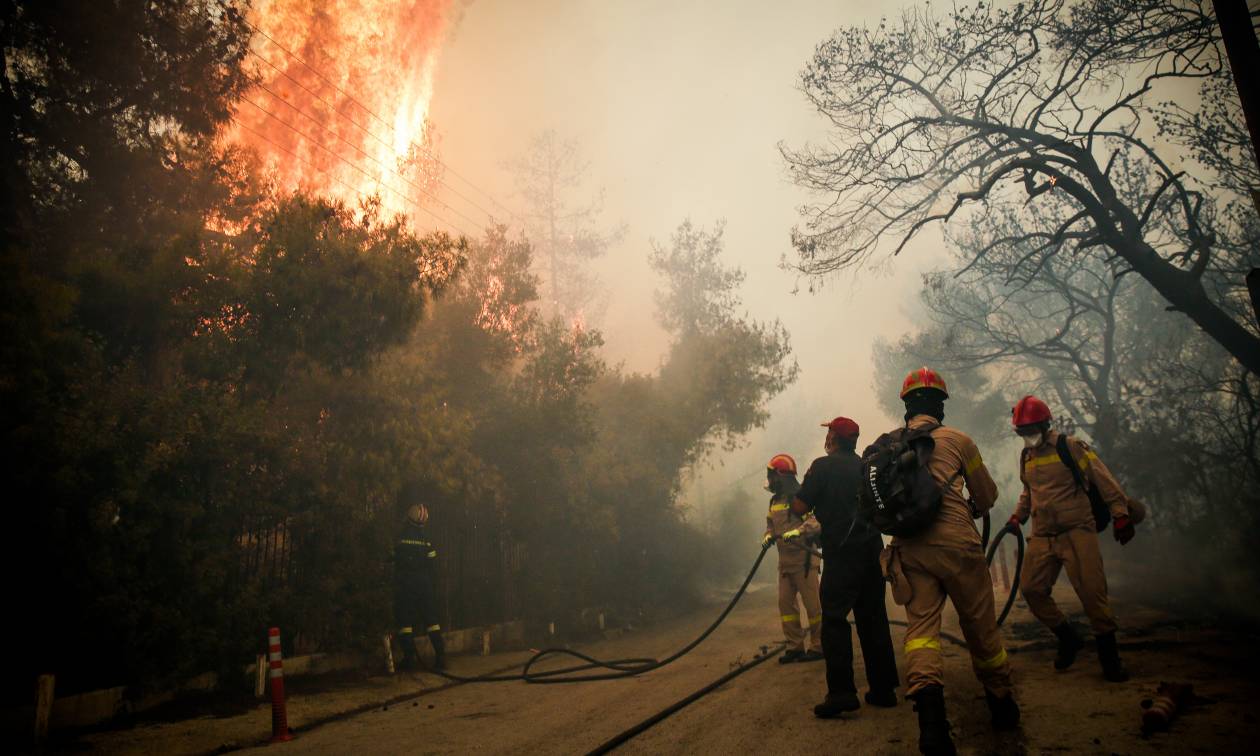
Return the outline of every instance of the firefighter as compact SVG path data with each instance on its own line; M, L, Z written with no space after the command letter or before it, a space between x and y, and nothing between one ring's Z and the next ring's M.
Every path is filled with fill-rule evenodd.
M820 636L819 561L808 544L819 531L818 523L806 508L794 505L794 497L800 486L796 479L797 469L794 459L785 453L772 458L767 466L767 487L772 493L766 520L767 525L762 540L763 546L777 540L779 569L779 611L787 648L778 660L782 663L820 661L822 657ZM805 636L797 603L798 594L805 609L810 648L805 648Z
M423 504L413 504L409 508L394 548L394 613L403 654L402 669L416 669L419 662L415 639L417 628L423 629L431 642L435 655L434 668L439 671L445 667L445 648L437 613L434 587L436 568L437 550L427 534L428 510Z
M881 556L886 576L892 584L894 601L905 606L908 624L904 644L907 668L907 697L914 701L920 729L919 750L925 754L955 754L946 711L940 629L945 599L952 601L969 650L973 670L983 687L995 730L1016 728L1021 713L1014 699L1010 666L997 626L991 580L974 519L991 509L998 491L973 440L963 432L943 425L944 405L949 396L945 380L927 367L909 373L899 392L905 406L905 429L929 428L934 447L926 468L944 494L936 518L924 532L909 538L896 537Z
M1034 615L1058 636L1058 651L1053 665L1060 671L1070 667L1084 644L1052 598L1052 588L1063 567L1091 622L1105 679L1120 683L1130 678L1118 655L1115 633L1117 625L1109 605L1106 581L1089 489L1094 488L1112 518L1114 538L1123 545L1133 538L1136 517L1131 515L1128 498L1100 458L1087 444L1069 435L1063 444L1060 433L1050 428L1052 417L1049 407L1035 396L1025 396L1012 409L1012 422L1025 445L1020 458L1020 478L1024 485L1015 511L1006 527L1015 531L1032 516L1032 525L1021 573L1020 589ZM1065 465L1060 446L1079 469L1079 476Z
M857 514L861 462L854 451L860 430L856 422L842 416L821 425L828 429L824 442L825 455L813 461L795 498L805 507L812 509L822 529L821 537L826 566L821 579L822 647L825 656L827 691L824 701L814 707L815 716L828 719L859 708L853 669L853 645L848 616L852 611L869 684L864 700L871 705L891 707L897 704L896 689L899 685L885 602L885 584L879 568L879 555L883 545L879 533Z

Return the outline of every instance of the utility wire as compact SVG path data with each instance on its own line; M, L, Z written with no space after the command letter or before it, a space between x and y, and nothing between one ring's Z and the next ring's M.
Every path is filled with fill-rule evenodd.
M412 198L401 192L388 183L373 175L357 164L353 163L274 114L246 97L241 99L266 115L300 136L308 139L317 147L326 152L335 159L361 173L370 180L375 181L382 187L392 192L415 207L466 236L475 237L464 229L456 224L428 209ZM360 191L350 187L343 181L338 181L357 195ZM322 173L330 173L317 167L307 160L307 164L317 168ZM265 139L269 144L279 147L277 143L269 139ZM285 149L287 153L296 157L296 153L291 150ZM257 130L247 129L252 133L258 134ZM240 120L233 118L237 123L241 124Z
M479 222L469 217L443 201L438 197L421 186L413 182L396 169L392 169L376 158L370 155L321 124L315 118L286 102L285 104L299 112L313 122L320 128L331 133L336 138L354 148L385 171L392 171L407 184L419 192L433 198L436 202L471 224L476 228L480 226ZM366 174L357 164L352 164L342 156L330 149L314 136L304 133L277 115L246 96L242 95L241 99L315 144L330 154L360 170ZM283 102L282 97L272 94ZM376 178L368 174L370 178ZM390 186L383 182L384 186ZM417 207L421 207L417 201Z
M400 179L417 191L430 197L436 202L467 221L475 227L480 227L481 223L467 216L432 192L411 180L397 168L392 168L354 143L344 138L333 129L299 107L289 102L281 95L260 82L258 87L278 101L313 123L317 128L330 134L337 140L345 144L386 171L390 171L398 175ZM256 103L250 102L257 107L261 107ZM494 217L487 212L489 219ZM242 95L242 99L249 100Z
M344 112L339 110L337 106L256 51L249 49L248 53L257 58L311 96L328 107L334 115L340 117L389 150L394 150L394 146ZM283 96L259 82L258 87L314 122L322 129L330 131L337 138L366 156L365 152L357 146L337 134L304 111L288 102ZM495 215L461 193L439 177L438 181L455 195L463 199L486 215L491 220ZM454 171L434 155L426 150L424 151L446 170ZM456 212L454 208L436 197L434 199ZM470 220L475 226L481 226L479 222Z
M243 22L257 33L269 41L286 55L311 72L392 132L395 128L384 119L307 62L283 45L265 31L248 20L243 18ZM520 216L509 209L487 192L456 171L424 146L417 143L418 148L455 176L514 218L520 221ZM263 60L269 65L279 71L280 69L251 49L251 53ZM472 204L476 204L470 199L459 193L447 184L451 191ZM335 110L337 109L321 97L320 99ZM491 213L478 206L487 215L493 217ZM280 72L296 82L287 72ZM309 89L299 83L302 88L314 95ZM366 128L356 123L364 131L371 134Z
M296 133L312 142L318 147L346 165L358 171L396 194L406 202L462 235L473 239L478 235L469 231L426 208L416 200L400 192L378 177L372 175L341 155L331 150L318 139L301 131L264 107L242 95L241 99ZM304 160L291 150L283 147L254 129L247 126L239 119L232 117L233 121L246 130L319 172L328 175L353 194L359 195L360 191L341 180L333 174L308 161ZM310 120L323 130L329 131L333 136L349 145L387 171L391 169L308 114L285 100L284 97L260 83L258 86L272 96ZM393 169L396 174L418 191L431 197L441 205L472 224L474 228L480 228L482 224L470 218L422 187L412 182L397 169ZM313 96L324 102L338 115L335 107L268 60L247 47L248 52L274 68L280 73L286 76ZM157 15L156 20L179 34L183 33L182 29ZM346 118L360 128L365 128L350 119ZM241 19L252 28L256 28L246 20ZM392 149L392 145L382 142L387 148ZM369 135L376 136L367 131Z
M259 82L257 86L313 122L322 129L330 132L336 138L375 162L385 170L392 170L419 192L426 194L479 229L483 224L470 218L445 201L406 178L399 169L391 169L369 155L356 145L287 101L283 96ZM250 47L246 47L246 52L255 57L329 108L335 116L339 116L391 151L394 146L356 120L337 108L337 106ZM393 131L387 122L325 76L304 61L246 18L240 17L243 23L270 41L279 49L320 78ZM422 144L411 143L431 158L440 166L486 196L509 215L520 220L518 216L460 174ZM486 215L488 220L494 220L494 214L438 176L436 181L455 195ZM156 20L177 33L184 33L183 29L157 15ZM208 16L210 22L219 22L214 16Z
M235 116L230 119L239 126L265 142L291 156L300 163L308 166L320 173L326 175L353 194L360 194L359 190L345 182L333 173L300 156L292 150L276 142L257 130L247 125ZM458 233L467 236L467 232L453 223L404 196L405 199L411 202L418 208ZM345 159L333 153L335 157L346 163ZM357 169L357 165L349 164Z

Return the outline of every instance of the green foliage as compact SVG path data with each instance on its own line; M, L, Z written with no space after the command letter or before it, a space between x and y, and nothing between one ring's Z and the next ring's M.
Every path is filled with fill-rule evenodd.
M673 235L668 249L654 243L649 261L654 270L666 278L666 290L657 293L658 318L666 328L685 337L692 333L717 328L729 319L739 304L737 289L744 279L742 270L725 268L720 260L725 222L719 221L712 232L696 229L688 218L682 222Z

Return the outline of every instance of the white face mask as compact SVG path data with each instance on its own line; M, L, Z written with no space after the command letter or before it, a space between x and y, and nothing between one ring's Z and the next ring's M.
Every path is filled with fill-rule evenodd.
M1041 444L1044 434L1038 433L1030 436L1021 436L1025 447L1030 449L1038 446Z

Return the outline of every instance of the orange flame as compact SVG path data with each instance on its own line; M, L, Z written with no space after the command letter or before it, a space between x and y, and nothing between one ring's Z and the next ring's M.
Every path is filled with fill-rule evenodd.
M378 195L385 211L409 214L417 225L434 225L437 221L421 209L441 205L436 195L441 173L435 134L428 116L434 76L443 38L451 22L451 0L258 0L249 19L256 29L250 60L260 83L240 104L231 138L257 149L284 187L292 189L300 186L357 205L364 196Z

